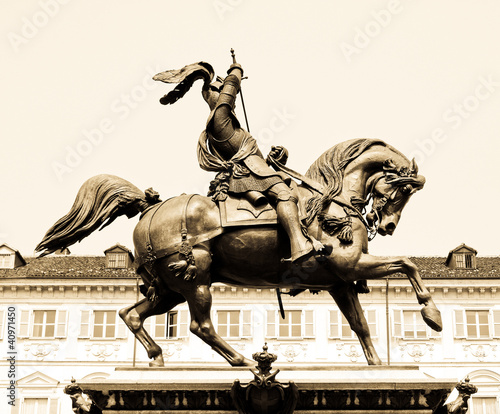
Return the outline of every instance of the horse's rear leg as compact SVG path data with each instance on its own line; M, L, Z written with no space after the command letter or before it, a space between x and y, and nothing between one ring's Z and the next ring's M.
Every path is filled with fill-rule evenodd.
M146 319L151 316L165 313L186 300L182 296L174 292L170 292L169 296L161 299L155 303L151 302L146 299L143 299L135 304L120 310L119 314L127 326L147 351L148 357L154 359L148 364L151 366L164 366L164 362L161 347L155 342L144 328L143 324Z
M211 294L208 285L198 285L195 291L186 294L186 298L189 305L191 316L191 321L190 330L201 339L209 345L219 354L223 357L233 366L254 366L255 362L247 359L242 355L237 352L222 339L216 332L210 317L211 301Z
M334 289L329 292L336 302L339 308L346 318L349 323L351 328L357 335L368 363L370 365L380 365L383 363L378 356L372 342L368 325L358 298L358 294L353 283L337 284Z
M185 278L181 275L175 276L175 274L169 267L169 265L176 262L176 255L158 263L157 271L164 275L164 280L168 287L183 296L188 302L191 318L190 331L197 336L210 346L233 366L253 366L256 364L237 352L222 339L216 332L210 317L210 313L212 301L212 296L209 289L210 283L210 267L212 262L210 253L206 249L194 247L193 250L197 270L195 278Z

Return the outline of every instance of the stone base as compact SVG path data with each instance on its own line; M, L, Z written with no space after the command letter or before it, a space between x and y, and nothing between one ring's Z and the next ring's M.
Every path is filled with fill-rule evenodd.
M438 380L427 375L414 366L308 366L276 364L273 368L279 368L280 372L276 379L284 385L292 381L297 385L299 394L295 413L350 413L354 414L383 413L396 413L431 414L440 408L456 384L456 380ZM166 368L119 368L108 380L78 382L84 391L104 413L111 414L119 413L142 414L191 413L238 414L230 393L235 380L239 379L243 385L248 383L255 378L249 369L205 364L204 366L177 365Z

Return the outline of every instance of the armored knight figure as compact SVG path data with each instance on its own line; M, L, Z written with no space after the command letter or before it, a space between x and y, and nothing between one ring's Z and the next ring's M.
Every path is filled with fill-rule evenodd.
M285 182L288 178L283 173L272 170L267 164L260 151L254 138L245 130L241 127L233 111L243 75L243 68L237 63L233 63L228 70L228 75L223 81L220 77L213 83L204 87L202 93L211 110L205 129L200 137L198 145L198 158L201 168L210 171L222 171L228 174L228 192L243 195L255 203L260 202L263 193L269 201L276 206L278 220L285 230L290 238L292 262L296 262L300 259L305 257L315 250L320 251L323 246L315 240L304 235L300 223L297 203L298 199L294 192ZM284 162L287 156L286 150L278 147L278 157Z

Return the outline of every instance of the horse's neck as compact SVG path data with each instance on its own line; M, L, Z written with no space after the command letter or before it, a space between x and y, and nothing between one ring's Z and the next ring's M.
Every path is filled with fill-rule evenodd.
M397 165L407 165L408 161L403 155L390 147L379 146L377 145L370 148L350 163L349 163L344 172L342 191L342 195L347 201L354 197L366 200L369 194L371 185L371 179L374 175L383 171L383 166L384 162L390 159Z

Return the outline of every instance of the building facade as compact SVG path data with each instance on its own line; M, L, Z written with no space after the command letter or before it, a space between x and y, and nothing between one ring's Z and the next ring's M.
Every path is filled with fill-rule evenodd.
M119 318L118 310L141 299L139 282L132 266L133 256L127 248L118 244L105 251L104 256L73 256L67 251L39 259L26 258L8 245L0 245L0 350L4 356L0 369L8 373L14 365L16 400L11 412L15 414L65 414L71 412L71 401L62 391L72 380L108 378L116 367L147 366L149 360L144 350ZM360 296L376 350L384 363L394 365L417 364L426 373L434 377L460 380L467 376L480 390L472 398L472 413L500 413L500 291L497 295L500 264L500 257L479 257L474 249L462 244L444 257L412 257L442 314L444 329L440 334L430 330L422 320L415 294L408 280L402 276L368 282L372 292ZM283 366L366 364L361 346L329 294L305 292L295 297L282 295L286 318L280 318L275 289L258 289L215 285L211 288L213 296L212 319L219 334L247 358L266 342ZM177 365L202 363L216 366L227 363L207 345L190 333L187 304L182 304L166 314L152 317L146 321L146 328L161 347L166 364ZM0 378L0 387L9 393L10 378L3 374ZM13 344L9 330L15 320L16 340ZM13 366L9 361L13 354L16 360Z

